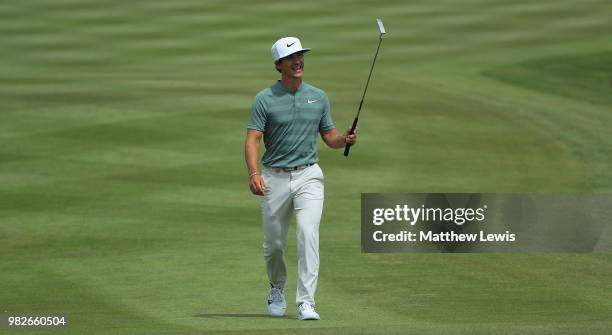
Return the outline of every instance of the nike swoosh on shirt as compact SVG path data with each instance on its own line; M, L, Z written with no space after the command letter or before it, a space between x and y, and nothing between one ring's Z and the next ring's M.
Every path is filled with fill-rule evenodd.
M294 42L290 44L287 44L287 47L290 47L294 44L296 43Z
M308 98L307 103L309 104L319 101L317 100L309 100Z

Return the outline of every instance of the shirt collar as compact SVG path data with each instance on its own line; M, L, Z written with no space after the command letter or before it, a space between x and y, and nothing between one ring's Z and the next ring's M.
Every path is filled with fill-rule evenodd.
M297 94L297 93L302 91L304 86L304 82L302 81L296 92L294 92L290 90L284 85L283 86L282 82L279 80L278 79L276 84L278 88L284 92L292 94Z

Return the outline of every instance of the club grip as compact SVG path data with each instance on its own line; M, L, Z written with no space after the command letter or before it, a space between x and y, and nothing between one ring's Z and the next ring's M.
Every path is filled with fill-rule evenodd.
M358 121L358 120L357 116L354 120L351 128L349 134L353 134L356 128ZM350 150L351 144L346 143L348 144L345 145L344 156L348 156Z

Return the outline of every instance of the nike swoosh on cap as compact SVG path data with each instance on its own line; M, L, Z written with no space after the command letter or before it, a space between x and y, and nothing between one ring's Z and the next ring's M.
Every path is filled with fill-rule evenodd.
M290 47L294 44L296 43L294 42L290 44L287 44L287 47Z

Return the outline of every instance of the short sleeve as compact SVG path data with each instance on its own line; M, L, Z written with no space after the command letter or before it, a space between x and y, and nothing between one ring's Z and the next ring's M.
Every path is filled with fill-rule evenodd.
M324 95L324 103L323 114L320 121L319 128L320 131L326 131L335 128L335 126L332 119L330 108L330 104L327 95Z
M266 123L267 117L264 104L262 100L259 96L256 96L250 113L247 128L250 129L254 129L259 131L264 132Z

